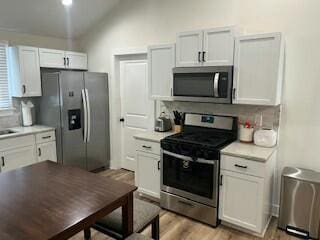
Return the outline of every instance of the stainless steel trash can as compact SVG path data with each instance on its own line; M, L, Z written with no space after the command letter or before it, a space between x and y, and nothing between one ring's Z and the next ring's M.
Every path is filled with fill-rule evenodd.
M280 213L278 223L278 227L286 231L290 234L305 238L319 239L320 215L320 173L310 170L287 167L283 170L281 180Z

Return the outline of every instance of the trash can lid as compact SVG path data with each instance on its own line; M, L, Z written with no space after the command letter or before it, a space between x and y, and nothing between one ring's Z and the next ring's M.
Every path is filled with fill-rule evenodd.
M320 184L320 173L312 170L300 168L289 167L285 167L282 173L282 177L287 177L297 179L302 181L306 181L314 183Z

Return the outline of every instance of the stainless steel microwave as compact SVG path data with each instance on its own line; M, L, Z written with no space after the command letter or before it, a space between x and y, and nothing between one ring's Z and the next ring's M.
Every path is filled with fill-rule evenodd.
M181 67L173 69L173 95L175 100L180 101L210 102L219 103L232 103L233 72L233 66L215 66L213 67L187 67L181 68Z

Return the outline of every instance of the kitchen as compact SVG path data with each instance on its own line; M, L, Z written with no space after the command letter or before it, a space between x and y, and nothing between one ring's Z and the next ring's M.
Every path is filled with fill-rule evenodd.
M25 6L28 21L9 22L4 28L17 30L11 31L0 30L0 40L6 40L15 57L23 55L28 66L21 64L22 58L13 62L27 67L19 73L26 78L37 75L26 87L26 92L23 97L24 88L15 73L11 83L15 86L11 92L13 109L2 111L0 119L1 129L19 132L23 123L20 111L21 102L33 102L32 122L49 127L33 127L32 133L15 133L2 135L1 139L13 141L3 145L1 152L10 153L8 159L20 159L11 166L4 159L9 171L39 161L39 149L43 160L59 160L59 149L67 149L75 143L59 144L58 126L53 126L44 120L49 109L44 100L46 91L43 73L52 74L50 69L73 69L68 74L80 74L86 87L86 79L82 71L106 73L108 91L104 95L106 121L102 120L105 129L101 131L94 127L102 117L88 117L88 108L92 114L101 105L93 103L96 90L87 88L88 92L72 91L65 88L66 94L60 101L80 95L77 105L65 110L87 109L87 116L80 116L84 128L68 131L79 135L71 136L72 141L77 139L85 151L90 150L89 143L102 135L104 144L99 155L108 159L101 164L112 170L101 174L116 176L121 179L120 172L138 187L138 197L161 203L165 214L160 220L160 239L171 239L189 226L193 231L180 239L195 236L202 229L207 238L216 236L221 229L237 240L237 234L242 234L249 239L256 236L287 238L286 232L277 229L277 219L269 216L279 217L282 170L287 166L319 170L317 159L317 141L319 137L317 120L319 113L316 104L318 96L315 92L318 87L316 61L318 32L308 26L319 18L315 12L318 3L263 2L255 4L201 0L201 3L176 1L111 1L102 8L101 3L85 4L76 0L65 12L60 2L50 3L60 17L66 21L66 14L74 14L71 23L75 36L79 26L88 27L71 40L65 23L60 20L60 24L44 14L40 15L31 7ZM203 219L192 220L194 216L183 217L188 211L173 209L160 199L161 193L176 194L166 191L161 179L163 167L161 158L171 158L162 153L166 139L172 137L172 132L154 133L155 121L162 112L171 119L172 129L178 132L180 127L175 127L173 110L185 114L182 131L209 130L203 134L216 133L216 120L220 116L239 119L237 138L247 138L253 142L253 129L273 129L276 133L277 143L275 147L268 148L236 142L224 148L220 146L214 149L220 151L220 174L214 174L219 192L218 202L215 206L218 224L222 219L222 225L212 229ZM226 66L234 66L227 78L234 80L232 86L227 87L227 103L211 101L221 95L222 75L229 70L221 70ZM76 125L79 115L78 111L65 112L62 104L60 110L69 122L61 122L61 127L72 122ZM97 16L96 23L89 26L80 17L89 9ZM21 8L14 2L5 4L5 9L18 19L17 10ZM201 75L203 80L213 78L201 86L192 82L192 76ZM31 14L42 18L46 28L33 24ZM176 232L165 223L171 219L177 219ZM249 196L240 206L231 199L242 200L242 196ZM183 146L185 140L170 139ZM170 148L169 153L185 155ZM135 170L135 175L119 169ZM274 132L269 131L270 139L274 142ZM88 158L78 162L84 167ZM65 77L57 80L60 86L64 82ZM233 127L221 131L236 131ZM27 153L31 162L25 162ZM100 235L92 230L94 238ZM199 119L196 124L189 119ZM190 159L195 158L194 153L190 153ZM307 82L301 87L301 79ZM211 181L213 171L208 172ZM18 135L24 139L14 140ZM178 179L163 179L168 182ZM188 80L180 76L191 76ZM188 196L184 200L196 199ZM80 151L70 151L73 155ZM92 154L100 151L93 149ZM9 17L5 12L1 16ZM198 97L203 94L210 97ZM269 206L267 210L260 206ZM147 228L146 233L152 232Z

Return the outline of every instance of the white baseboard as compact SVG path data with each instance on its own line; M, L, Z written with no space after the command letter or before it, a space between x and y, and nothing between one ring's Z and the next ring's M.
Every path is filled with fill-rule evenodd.
M279 217L279 205L275 204L273 204L272 207L272 216L277 217Z

